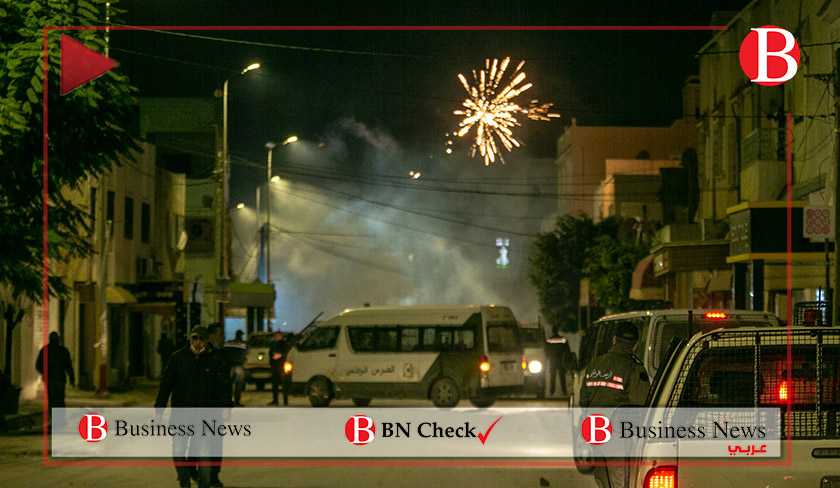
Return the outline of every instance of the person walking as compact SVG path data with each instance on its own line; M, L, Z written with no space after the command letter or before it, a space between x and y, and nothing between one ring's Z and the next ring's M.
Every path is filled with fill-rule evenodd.
M199 326L191 330L189 344L175 352L171 357L164 372L154 406L159 416L169 403L173 409L186 408L211 408L230 407L230 391L227 371L222 356L209 345L209 335L207 327ZM175 436L173 440L173 458L180 487L189 487L192 468L189 464L191 453L194 457L208 459L208 451L217 446L198 436ZM211 466L198 466L198 488L209 488L213 486ZM186 414L174 411L170 422L177 423L177 416Z
M237 330L234 339L225 343L224 350L227 362L231 365L231 379L233 383L234 401L234 406L242 406L241 401L241 397L245 387L245 371L244 366L247 356L248 347L244 339L244 332L241 330Z
M49 334L48 344L40 349L34 366L41 376L47 391L50 416L52 408L65 408L65 391L66 383L69 379L71 386L75 386L75 375L69 350L61 344L61 339L58 332L54 331ZM47 362L45 366L45 353Z
M231 404L231 378L230 374L232 367L230 359L224 349L224 326L219 322L213 322L208 327L208 347L211 348L211 353L217 355L220 359L223 365L225 375L222 379L223 384L219 386L226 392L225 397L225 405ZM222 463L222 457L210 459L213 463L210 468L211 487L218 488L224 486L219 477ZM221 453L222 445L218 443L218 449Z
M288 406L288 385L284 383L285 375L283 369L290 347L282 331L274 331L272 340L269 347L269 354L272 377L272 400L268 405L278 405L279 389L282 385L283 395L283 405Z
M580 405L585 408L596 407L616 408L624 406L643 406L650 386L648 376L642 362L634 353L639 334L636 326L628 321L617 325L611 349L606 353L595 358L585 370L581 392ZM597 466L594 472L597 483L603 488L622 488L627 486L629 475L629 458L620 466L609 466L604 458Z

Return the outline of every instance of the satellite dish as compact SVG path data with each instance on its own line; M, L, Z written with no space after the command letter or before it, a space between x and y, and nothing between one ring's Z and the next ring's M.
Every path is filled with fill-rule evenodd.
M176 247L178 251L182 251L186 248L188 241L188 235L186 231L185 230L181 230L178 241Z

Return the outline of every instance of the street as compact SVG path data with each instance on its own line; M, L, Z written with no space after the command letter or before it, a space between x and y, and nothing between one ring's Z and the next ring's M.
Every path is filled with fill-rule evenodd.
M264 487L427 487L431 486L452 487L475 486L498 487L596 487L592 478L578 474L574 468L518 467L402 466L395 460L394 465L370 467L338 466L332 467L310 466L225 466L220 477L227 487L237 488ZM58 486L85 487L89 486L156 487L177 486L174 469L170 466L142 466L127 467L73 466L45 467L41 461L42 436L34 434L22 435L9 435L0 437L0 485L12 487L25 486L41 487ZM566 402L561 400L544 400L517 399L498 401L496 405L508 407L521 406L565 406ZM270 389L261 392L255 391L251 385L243 396L243 405L247 407L265 406L271 399ZM403 407L416 406L431 407L431 403L406 400L383 400L373 402L371 406ZM130 396L139 403L150 402L155 391L152 384L145 384ZM309 402L303 397L290 397L290 406L307 407ZM331 408L355 408L349 400L335 401ZM461 406L469 406L469 402L462 402Z

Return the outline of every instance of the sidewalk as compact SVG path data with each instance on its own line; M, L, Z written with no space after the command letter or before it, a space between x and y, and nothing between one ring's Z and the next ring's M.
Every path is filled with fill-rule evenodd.
M65 403L67 408L90 407L119 407L152 405L158 388L158 383L151 380L144 380L137 383L129 390L110 393L106 396L97 396L95 391L79 390L68 385L65 398ZM34 433L40 433L42 425L43 400L40 396L36 399L27 401L21 401L18 414L2 416L0 420L0 433L7 433L14 432L19 434Z

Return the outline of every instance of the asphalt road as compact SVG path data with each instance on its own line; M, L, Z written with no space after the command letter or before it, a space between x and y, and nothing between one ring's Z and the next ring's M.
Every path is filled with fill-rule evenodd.
M221 477L226 487L237 488L278 487L458 487L474 486L479 487L596 487L592 478L578 474L573 468L537 466L520 467L484 465L475 467L407 465L396 463L385 466L274 466L264 465L223 467ZM136 487L140 488L177 486L174 468L167 466L93 466L81 464L55 466L45 465L41 457L41 435L9 435L0 437L0 487L45 487L49 486L74 487ZM566 405L562 400L537 401L528 399L500 400L497 406L551 406ZM247 391L242 402L249 407L264 406L272 399L270 392ZM370 406L384 407L430 406L429 402L400 400L376 400ZM292 397L292 406L307 406L308 402L303 397ZM336 407L353 406L350 401L338 401L332 404Z

